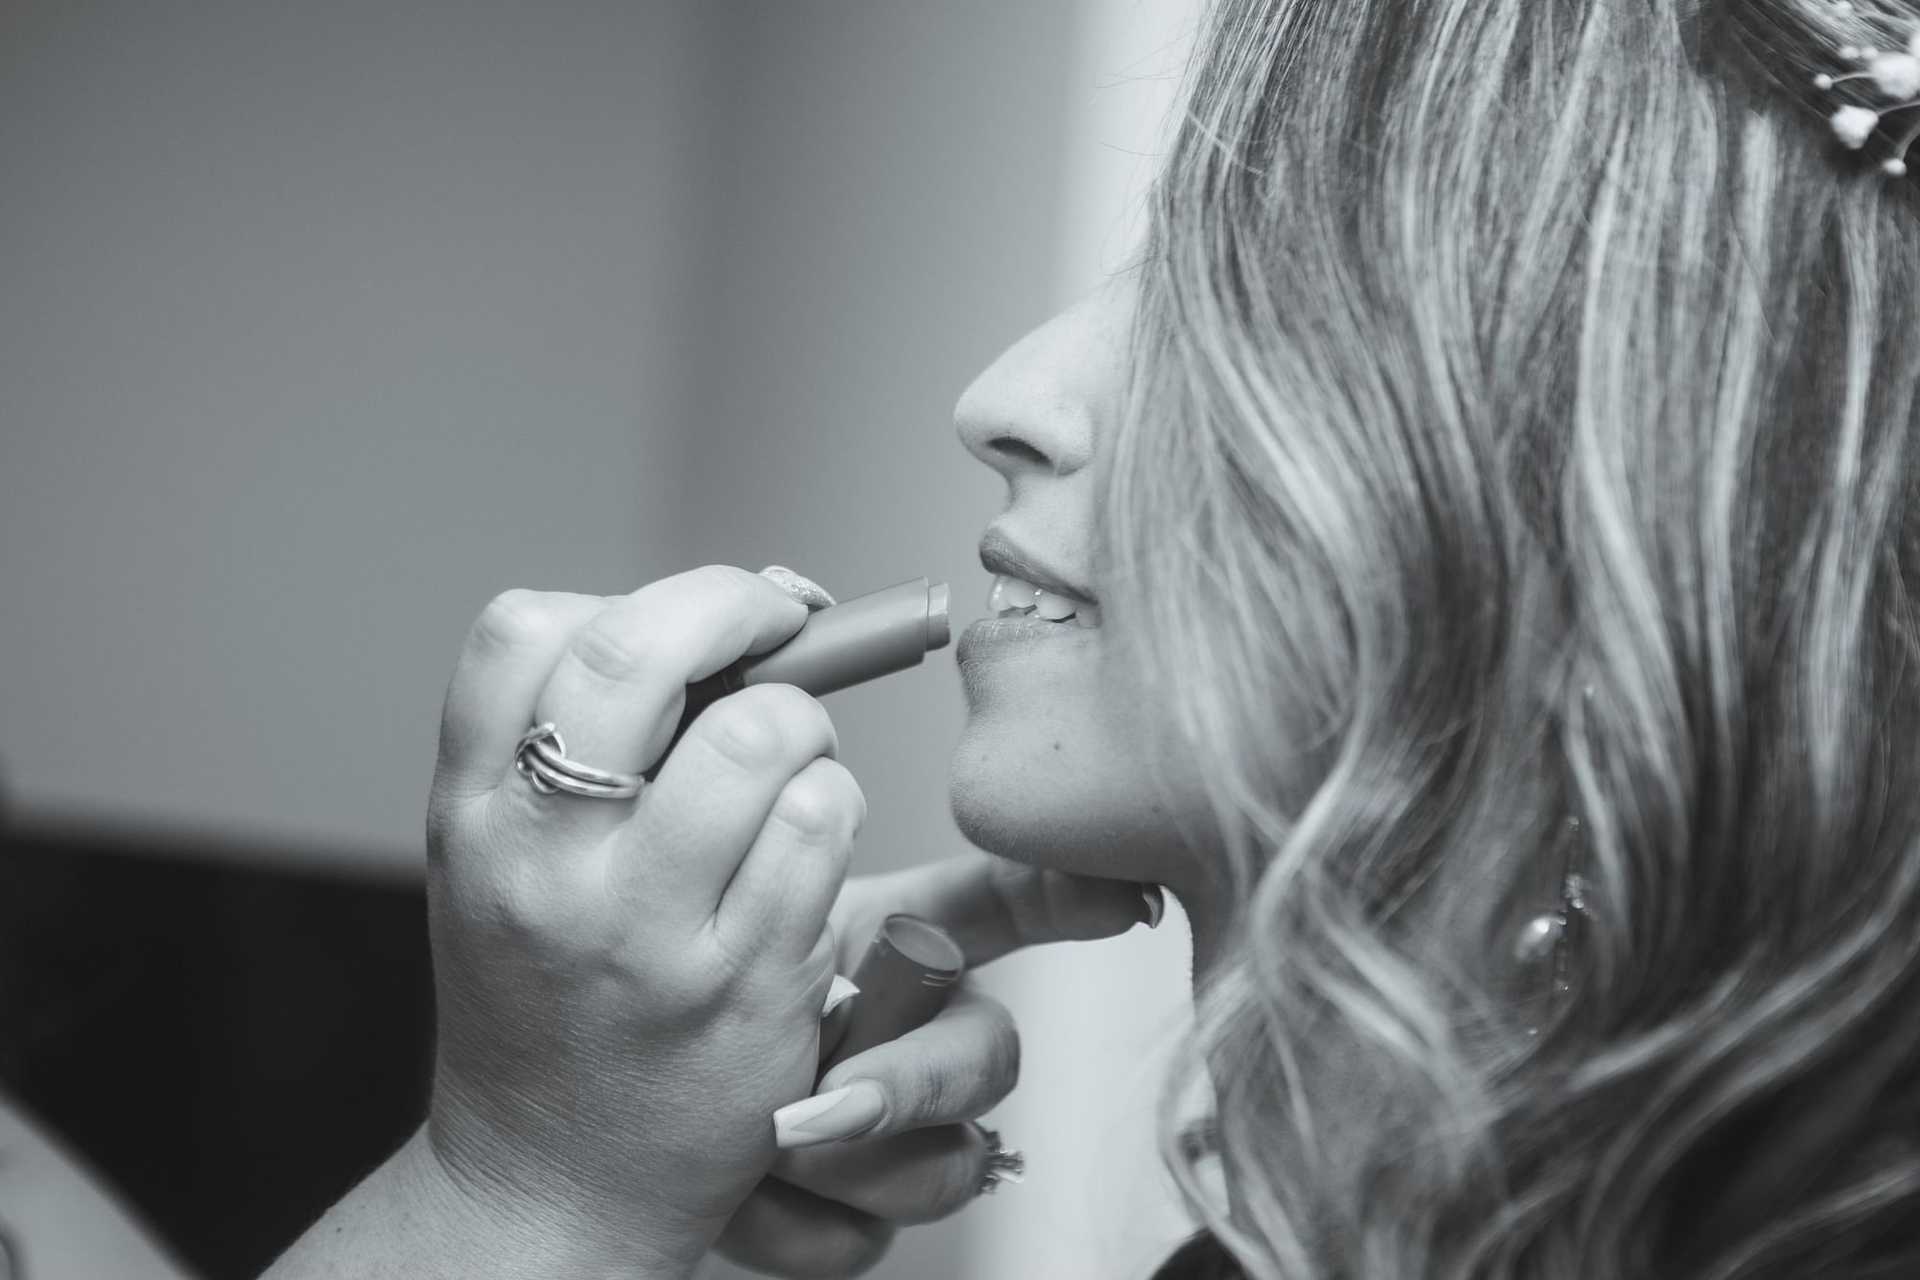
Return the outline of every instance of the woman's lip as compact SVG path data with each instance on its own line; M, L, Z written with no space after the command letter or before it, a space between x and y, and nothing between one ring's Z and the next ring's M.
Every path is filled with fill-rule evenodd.
M1071 622L1052 622L1029 615L983 618L969 625L961 635L955 650L956 663L963 665L986 653L993 652L1012 645L1057 642L1066 637L1091 635L1097 628L1079 627Z

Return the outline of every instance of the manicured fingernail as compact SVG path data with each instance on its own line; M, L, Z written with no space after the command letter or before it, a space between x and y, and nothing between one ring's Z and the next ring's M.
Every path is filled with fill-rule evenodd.
M1141 895L1145 906L1144 923L1151 929L1156 928L1163 918L1164 908L1164 893L1160 885L1154 884L1144 884L1141 889Z
M811 610L828 607L836 603L835 598L817 583L783 566L771 565L760 571L760 575L769 579Z
M838 1006L859 993L861 989L849 979L842 975L836 974L833 979L821 1013L823 1019L833 1012Z
M777 1145L785 1150L854 1137L873 1127L881 1119L885 1109L885 1096L877 1084L863 1079L821 1095L801 1100L780 1109L774 1113Z

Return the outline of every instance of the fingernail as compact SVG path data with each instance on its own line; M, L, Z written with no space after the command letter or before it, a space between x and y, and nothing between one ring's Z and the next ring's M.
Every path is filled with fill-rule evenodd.
M811 610L831 606L836 603L835 598L817 583L783 566L771 565L760 571L760 575L769 579Z
M833 979L821 1013L823 1019L833 1012L835 1008L860 992L860 988L845 976L836 974Z
M873 1127L881 1119L885 1109L885 1098L877 1083L861 1080L822 1095L801 1100L780 1109L774 1113L777 1146L784 1149L798 1148L855 1136Z
M1156 928L1163 918L1164 908L1164 893L1160 885L1154 884L1143 884L1141 890L1141 894L1145 907L1144 922L1150 930Z

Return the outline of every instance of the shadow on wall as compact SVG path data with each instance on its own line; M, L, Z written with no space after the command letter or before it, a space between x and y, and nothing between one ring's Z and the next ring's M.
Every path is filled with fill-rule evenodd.
M334 1201L397 1147L425 1115L431 1061L432 995L423 890L275 870L275 851L219 851L215 861L130 845L122 834L97 838L8 822L0 833L0 1084L102 1172L186 1264L208 1280L242 1280L256 1275ZM0 780L0 821L6 818L4 782Z

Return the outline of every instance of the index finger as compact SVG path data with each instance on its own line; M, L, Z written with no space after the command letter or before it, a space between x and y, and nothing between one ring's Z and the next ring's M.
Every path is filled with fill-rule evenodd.
M834 921L839 937L864 949L887 914L910 914L944 928L961 948L970 970L1025 946L1064 941L1090 940L1118 935L1138 923L1157 924L1163 903L1160 887L1130 881L1084 876L1017 863L982 853L973 853L849 883Z

